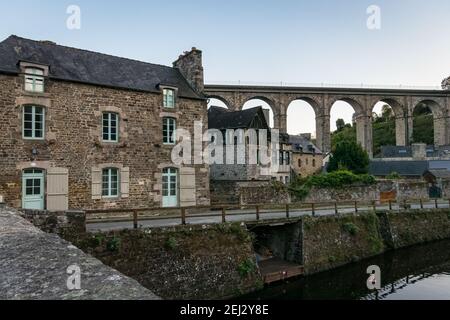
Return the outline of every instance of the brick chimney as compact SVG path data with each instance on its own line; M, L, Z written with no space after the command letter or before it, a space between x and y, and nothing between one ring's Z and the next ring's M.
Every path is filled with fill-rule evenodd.
M197 49L194 46L190 52L184 52L184 54L179 56L179 58L173 63L173 67L178 69L188 82L198 93L202 93L204 89L204 71L202 63L202 51Z

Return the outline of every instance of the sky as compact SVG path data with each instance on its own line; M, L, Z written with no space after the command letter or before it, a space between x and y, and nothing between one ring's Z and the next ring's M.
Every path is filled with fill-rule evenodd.
M183 52L195 46L203 51L206 83L283 83L399 85L439 86L442 79L450 75L450 42L447 37L450 26L450 0L316 0L312 1L292 0L176 0L168 1L130 0L126 1L104 0L89 1L85 0L0 1L0 40L12 34L37 40L50 40L60 44L169 66ZM305 102L298 101L291 104L288 110L288 131L293 134L315 131L314 112ZM338 117L351 122L353 110L343 102L338 102L332 109L332 128ZM67 10L70 5L79 6L80 12L80 29L69 29L66 24L69 17ZM375 4L380 10L379 28L369 29L367 23L373 17L366 10ZM265 105L259 101L251 101L246 107Z

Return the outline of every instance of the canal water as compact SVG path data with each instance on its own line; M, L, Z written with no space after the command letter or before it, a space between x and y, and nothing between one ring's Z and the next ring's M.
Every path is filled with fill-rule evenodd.
M272 300L307 300L311 299L318 300L338 299L379 300L408 300L412 299L429 300L450 300L450 240L446 240L389 252L357 263L353 263L337 269L269 286L263 290L243 297L243 299ZM381 290L370 291L367 287L366 282L369 276L366 272L367 268L375 264L381 268Z

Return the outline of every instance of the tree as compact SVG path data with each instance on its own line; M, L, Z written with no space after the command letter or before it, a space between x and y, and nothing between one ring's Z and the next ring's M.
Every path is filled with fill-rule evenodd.
M343 130L345 127L345 122L344 120L340 118L340 119L337 120L336 123L337 130L338 132Z
M413 142L420 143L425 143L429 145L434 145L434 120L432 112L430 108L424 103L418 105L415 109L413 113Z
M328 167L328 172L331 172L344 169L351 171L356 174L363 174L368 173L369 161L369 157L367 153L361 146L361 145L353 141L348 141L344 140L339 142L332 153Z

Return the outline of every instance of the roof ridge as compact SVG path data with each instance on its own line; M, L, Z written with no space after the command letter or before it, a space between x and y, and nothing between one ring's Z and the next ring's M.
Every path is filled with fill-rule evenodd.
M59 47L78 51L95 54L104 56L109 57L121 59L129 61L141 63L149 65L157 66L166 68L176 70L176 68L170 66L148 62L140 60L128 58L110 54L84 49L73 47L52 42L45 42L45 40L37 40L21 37L16 35L12 35L3 41L6 41L12 38L28 41L29 41L40 44L40 45L55 46Z

